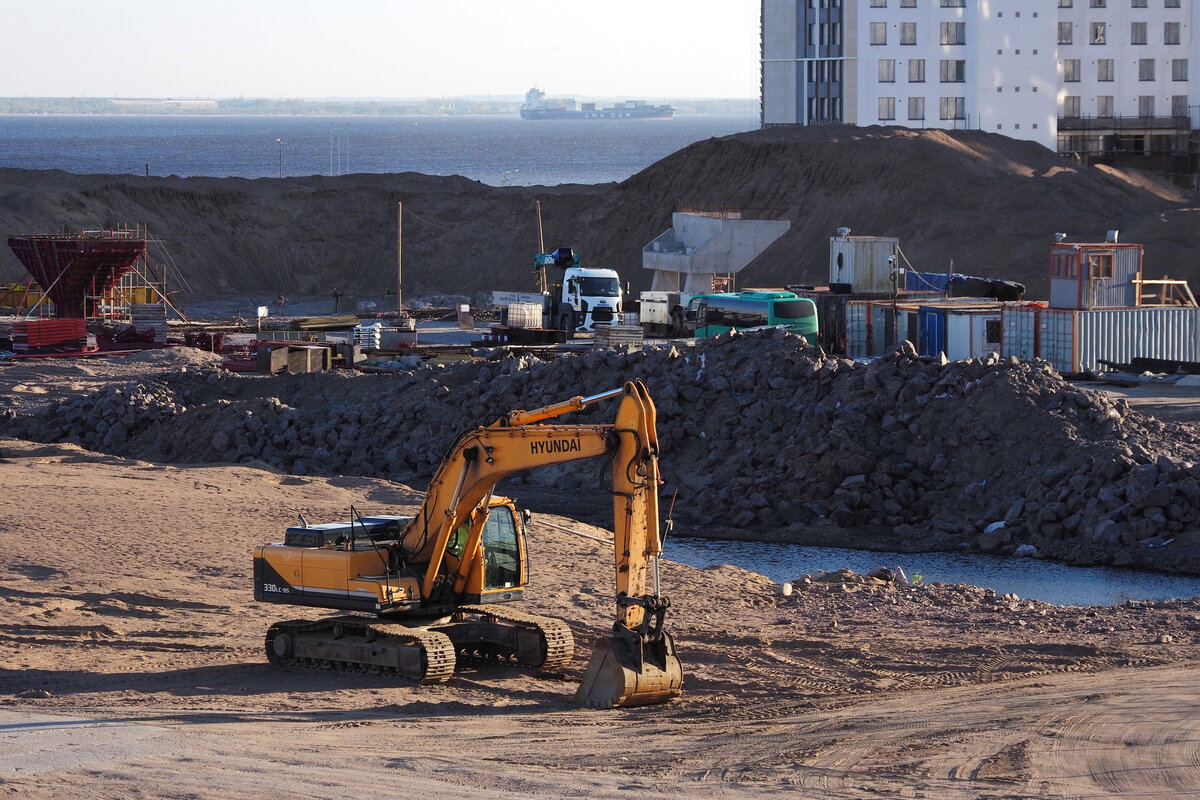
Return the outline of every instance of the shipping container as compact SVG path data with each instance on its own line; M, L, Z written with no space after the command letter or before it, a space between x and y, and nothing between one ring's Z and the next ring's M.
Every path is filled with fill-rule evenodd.
M1041 313L1043 309L1041 305L1029 304L1005 305L1002 311L1002 341L1001 354L1006 357L1014 356L1023 360L1029 360L1040 356Z
M919 340L919 306L913 305L898 305L896 313L896 342L909 341L915 349Z
M893 294L897 291L893 270L900 240L895 237L851 236L847 234L830 237L829 283L831 289L862 294Z
M871 334L868 356L879 356L885 354L895 343L895 309L890 301L878 301L870 303Z
M851 358L866 358L868 354L868 344L870 337L870 324L869 301L853 300L846 303L846 335L847 343L846 354Z
M921 356L937 356L943 353L953 361L1000 351L1002 335L1001 312L1004 304L992 300L976 298L960 298L922 304L918 312L918 339L915 343Z
M1091 310L1046 309L1042 312L1041 357L1050 362L1060 373L1071 374L1103 369L1102 361L1124 365L1138 357L1185 361L1200 361L1200 309L1189 307L1164 307Z
M1055 244L1050 247L1049 279L1050 285L1050 307L1064 309L1091 309L1137 307L1141 305L1140 282L1142 270L1143 249L1141 244L1121 244L1109 242L1096 244Z
M924 306L919 309L918 316L918 340L917 345L918 353L923 356L935 356L945 351L945 323L946 308L939 306Z
M1002 313L1000 307L963 310L947 309L945 319L945 352L948 359L954 361L983 356L993 353L1000 353L1002 349Z

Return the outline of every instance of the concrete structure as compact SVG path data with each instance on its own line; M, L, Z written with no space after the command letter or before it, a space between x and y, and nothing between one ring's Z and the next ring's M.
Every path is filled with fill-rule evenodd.
M762 126L831 123L896 125L915 128L980 129L1040 143L1083 160L1121 160L1130 154L1158 161L1151 168L1178 174L1195 174L1197 146L1188 134L1200 128L1200 94L1190 88L1200 64L1200 35L1194 32L1196 0L762 0Z
M790 222L769 220L743 220L736 211L711 214L700 212L675 212L672 216L672 227L643 247L643 268L654 270L651 290L703 294L713 291L714 277L736 274L790 228Z

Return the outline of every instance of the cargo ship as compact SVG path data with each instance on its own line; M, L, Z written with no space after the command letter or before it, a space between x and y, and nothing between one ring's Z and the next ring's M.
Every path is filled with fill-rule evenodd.
M535 87L526 92L524 104L519 108L522 119L661 119L673 117L674 109L671 105L655 105L638 100L624 101L608 107L598 108L595 103L577 103L574 99L556 98L547 98L545 92Z

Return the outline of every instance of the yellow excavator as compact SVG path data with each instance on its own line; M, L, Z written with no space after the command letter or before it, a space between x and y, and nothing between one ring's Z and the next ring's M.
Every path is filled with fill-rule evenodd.
M577 397L530 411L517 410L459 437L442 461L415 517L356 515L348 522L288 527L284 542L258 546L254 552L255 599L259 601L361 612L320 619L276 623L266 634L266 657L274 665L370 671L432 683L448 681L459 659L555 668L572 660L575 642L564 621L510 609L503 604L522 599L527 577L525 530L529 514L519 515L510 499L493 495L497 481L514 472L591 458L606 458L611 467L617 612L612 634L596 646L575 698L579 704L597 709L665 703L680 694L683 676L673 639L663 626L670 601L660 594L658 562L662 547L657 492L660 485L655 407L640 380L600 394ZM577 425L545 423L549 420L619 395L620 403L613 424Z

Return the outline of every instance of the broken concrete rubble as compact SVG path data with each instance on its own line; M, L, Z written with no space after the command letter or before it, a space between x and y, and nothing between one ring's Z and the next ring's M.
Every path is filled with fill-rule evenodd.
M542 360L526 355L380 375L341 372L265 377L227 373L214 366L171 369L151 379L109 387L92 396L49 397L43 406L4 410L0 434L39 441L67 441L95 450L152 461L187 463L256 463L291 474L354 474L385 477L422 487L452 440L473 425L485 424L508 412L613 388L632 378L645 380L658 407L665 497L673 497L678 529L735 537L806 541L810 530L825 530L827 543L905 549L973 549L1002 554L1021 552L1084 564L1123 564L1200 573L1193 557L1163 544L1200 526L1200 437L1192 427L1141 416L1120 400L1066 383L1046 362L988 357L944 364L902 348L867 365L836 357L779 330L650 347L632 354L599 350ZM508 484L569 491L595 483L595 471L585 465L531 471L511 478Z

